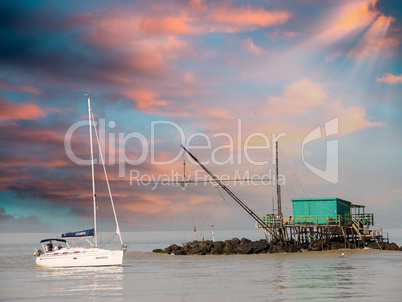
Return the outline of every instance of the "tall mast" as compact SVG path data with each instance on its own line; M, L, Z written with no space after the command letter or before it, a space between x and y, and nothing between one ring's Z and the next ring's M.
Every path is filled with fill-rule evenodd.
M280 186L278 180L279 176L278 167L278 141L276 141L276 176L277 194L278 211L278 215L281 216L282 216L281 203L281 193Z
M90 143L90 159L91 163L92 179L93 202L94 212L94 247L98 247L97 235L97 231L96 204L95 184L94 173L94 163L93 152L92 131L92 124L91 113L90 98L88 94L84 95L87 97L88 101L88 113L89 111L88 117L89 123Z
M99 137L97 132L96 127L94 127L96 139L98 144L99 152L99 156L100 156L104 172L107 186L113 211L116 225L116 232L119 236L120 241L123 249L125 249L125 246L123 242L120 230L116 212L113 199L107 174L104 158L102 153L102 149L99 141ZM91 116L93 124L95 125L93 114L91 112Z

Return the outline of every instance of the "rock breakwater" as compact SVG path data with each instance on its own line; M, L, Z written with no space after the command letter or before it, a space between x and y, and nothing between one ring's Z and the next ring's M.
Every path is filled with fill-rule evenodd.
M209 240L203 241L196 241L185 243L182 246L173 244L164 249L156 249L152 251L155 253L162 253L178 255L219 255L242 254L255 254L272 253L295 252L333 250L348 248L353 249L365 247L363 246L358 247L352 244L347 243L345 248L345 243L337 241L327 242L323 240L318 240L298 246L293 242L272 242L268 243L264 238L258 241L254 241L244 238L240 239L236 238L232 238L231 240L219 241L214 242ZM400 247L394 243L383 243L370 242L366 246L370 248L375 249L402 251L402 247Z

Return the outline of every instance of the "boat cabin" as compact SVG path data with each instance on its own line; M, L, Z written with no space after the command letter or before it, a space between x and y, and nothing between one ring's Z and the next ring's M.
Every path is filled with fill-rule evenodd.
M34 256L39 256L44 253L54 252L55 251L60 250L64 248L69 248L69 246L65 239L61 239L55 238L52 238L48 239L44 239L40 241L41 247L42 245L42 250L36 250Z

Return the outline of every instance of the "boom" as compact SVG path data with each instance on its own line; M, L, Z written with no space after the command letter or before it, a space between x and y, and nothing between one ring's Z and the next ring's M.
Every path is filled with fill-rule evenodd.
M262 228L267 235L272 236L272 238L277 238L277 236L261 218L254 212L243 202L221 181L207 168L191 153L182 145L181 146L186 153L190 155L191 158L195 160L212 179L224 190L250 215Z

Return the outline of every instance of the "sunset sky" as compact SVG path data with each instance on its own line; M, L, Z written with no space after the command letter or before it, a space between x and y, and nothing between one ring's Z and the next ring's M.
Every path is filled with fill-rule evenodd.
M186 177L203 179L205 173L181 153L180 144L184 144L218 176L234 179L257 175L274 178L274 138L279 136L279 170L283 178L282 197L284 216L292 215L291 198L316 197L339 197L366 206L366 212L375 214L376 223L386 228L402 228L402 66L401 62L402 8L399 1L383 0L284 0L233 1L174 0L168 1L0 1L0 232L40 232L59 233L83 229L92 225L91 171L89 166L73 162L71 154L86 162L89 158L88 108L85 93L90 93L93 112L101 135L111 186L122 231L177 230L208 229L212 223L219 229L252 229L255 222L224 192L212 184L189 184L184 190L178 185L130 184L130 174L145 179L175 175L170 181L182 180L184 158L186 162ZM275 185L262 183L242 184L228 182L230 189L261 216L272 212L272 198L276 198ZM100 226L112 231L112 217L101 165L95 167ZM324 170L326 166L327 146L332 140L338 143L337 180L331 182L313 173L308 165ZM322 137L306 144L302 158L303 140L317 127ZM80 122L71 137L71 152L66 151L66 132ZM325 124L334 120L338 131L326 137Z

